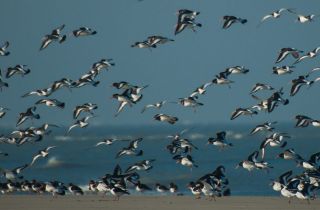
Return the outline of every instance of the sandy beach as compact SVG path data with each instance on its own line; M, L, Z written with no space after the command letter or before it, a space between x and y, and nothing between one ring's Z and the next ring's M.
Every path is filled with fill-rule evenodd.
M35 195L5 195L0 197L0 201L1 209L8 210L57 210L74 210L102 209L125 210L133 209L136 210L144 209L161 210L165 209L182 210L192 210L197 209L210 210L214 209L225 210L233 209L254 210L264 210L275 209L279 210L294 209L304 210L305 209L316 210L320 209L320 200L312 200L309 205L308 202L295 199L292 199L291 203L289 204L287 199L278 197L251 197L247 196L239 197L235 196L219 198L215 201L211 201L203 199L197 200L193 197L189 196L131 196L121 197L119 201L113 201L113 197L107 197L103 198L100 196L67 196L55 198L51 196Z

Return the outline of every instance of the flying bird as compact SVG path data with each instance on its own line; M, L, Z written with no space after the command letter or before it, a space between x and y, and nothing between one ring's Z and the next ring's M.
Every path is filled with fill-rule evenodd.
M28 65L17 65L14 67L8 67L7 69L6 78L9 78L15 74L19 74L23 76L30 73L31 71L30 69L26 69L26 66Z
M256 111L254 111L249 108L237 108L232 114L230 119L233 120L240 116L241 115L248 115L253 116L251 115L256 115L259 113Z
M147 109L151 108L155 108L160 109L166 102L166 100L162 101L161 101L154 104L151 104L145 105L141 112L142 113L144 113Z
M11 53L7 51L8 46L9 48L9 43L7 40L0 48L0 56L7 56Z
M49 154L49 150L50 150L56 147L57 146L50 146L44 149L39 151L33 158L31 163L30 164L31 167L35 162L36 160L42 157L44 158L48 156Z
M243 24L247 23L247 19L239 18L240 17L231 16L225 15L227 16L223 16L223 18L222 18L224 22L223 25L223 27L221 28L225 29L229 28L232 24L237 23L237 22Z
M81 28L72 31L72 34L76 37L85 36L98 34L96 33L98 32L90 28L86 27L79 27Z
M303 53L303 51L299 50L298 50L294 48L286 47L288 48L282 48L279 53L279 54L275 63L279 63L285 59L288 55L292 55L295 59L299 58L299 53Z
M169 115L163 114L156 114L154 117L155 120L163 122L167 122L171 124L175 124L178 120L178 119L179 118L175 117Z
M87 116L83 118L79 120L78 120L72 125L71 125L66 133L66 135L69 134L72 129L76 127L84 128L88 126L90 124L87 121L91 118L95 116Z
M19 114L19 116L16 126L18 126L25 122L28 119L40 119L40 115L35 113L36 109L36 107L34 106L29 108L28 108L26 112L22 113Z
M65 103L60 101L56 99L42 99L38 100L35 104L37 105L42 104L44 104L49 107L57 107L61 109L63 109L65 107Z
M264 16L260 21L261 22L257 25L259 26L264 22L269 19L276 19L280 18L283 12L295 13L293 9L282 8L278 10L276 10L274 11L269 14Z
M48 45L54 41L58 41L59 43L63 43L66 39L66 35L61 36L61 31L64 29L65 25L65 24L62 25L52 31L51 34L45 35L42 40L42 44L41 45L40 50L42 50L48 47Z

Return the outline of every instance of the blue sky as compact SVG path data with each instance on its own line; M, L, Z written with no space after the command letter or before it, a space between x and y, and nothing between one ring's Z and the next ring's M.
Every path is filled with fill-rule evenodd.
M116 66L98 76L101 83L97 88L88 86L70 91L63 89L49 96L65 102L67 107L63 110L41 106L37 107L42 119L37 124L44 122L67 125L73 123L72 112L75 106L88 102L96 103L99 107L95 113L100 116L91 121L96 124L111 125L134 124L159 124L152 119L154 115L161 112L179 117L179 123L211 123L228 122L232 111L239 107L247 107L257 103L248 95L252 87L256 82L267 83L277 88L284 87L286 97L290 99L290 105L279 107L270 114L261 113L253 117L240 117L231 123L254 122L262 122L270 120L291 121L296 114L304 114L319 120L318 107L319 102L318 93L320 88L317 83L309 89L304 88L294 97L289 97L290 81L300 75L304 74L319 65L319 57L296 65L295 71L292 75L276 76L272 74L272 68L280 49L284 47L292 47L307 51L319 46L319 30L320 18L309 24L300 24L295 22L296 17L292 14L285 14L280 19L266 21L260 28L255 27L263 16L279 8L295 8L298 13L307 14L318 14L320 3L316 1L231 1L191 0L178 1L166 0L154 0L74 1L21 1L14 0L3 2L1 24L0 42L9 41L11 55L7 57L0 57L2 70L17 64L26 64L31 69L31 73L23 78L16 76L6 80L11 86L0 93L0 105L11 109L4 118L0 120L1 125L14 126L18 117L18 113L23 112L41 98L34 96L22 98L20 96L29 91L48 87L54 81L65 77L75 80L88 71L93 63L103 58L113 58ZM209 87L206 95L200 97L199 101L205 104L194 113L191 109L174 104L167 104L161 111L149 110L143 114L139 113L144 105L162 100L175 101L179 98L188 96L196 87L213 79L215 75L226 68L240 64L250 69L248 75L232 75L231 79L235 82L230 90L227 86L215 86ZM144 92L143 100L132 108L127 108L115 119L118 102L110 98L117 90L110 87L112 82L125 81L138 85L150 85ZM44 50L39 52L42 37L61 24L67 25L63 32L68 33L84 25L98 31L95 36L75 38L69 36L65 43L61 44L54 43ZM180 9L189 9L201 12L197 19L204 26L195 33L187 29L174 37L174 29L177 19L175 12ZM161 35L176 40L153 50L132 48L129 46L137 41L142 41L151 35ZM236 24L227 30L221 29L222 23L221 18L225 15L233 15L248 19L245 25ZM279 65L291 65L295 60L289 57ZM272 92L262 92L260 97L268 97ZM30 125L29 121L25 126Z

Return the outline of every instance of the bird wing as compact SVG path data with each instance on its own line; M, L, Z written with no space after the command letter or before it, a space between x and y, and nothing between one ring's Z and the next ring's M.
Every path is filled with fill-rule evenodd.
M237 109L237 110L233 112L231 116L231 120L232 120L240 116L243 112L242 110Z
M114 169L113 174L115 176L121 175L122 174L122 170L119 164L117 164Z
M105 144L105 142L103 141L99 142L94 146L97 146Z
M304 83L298 82L294 82L292 85L290 92L290 96L294 96L299 90Z
M74 128L80 125L77 124L79 123L74 123L76 124L71 125L66 133L67 134Z
M118 107L117 114L116 112L115 116L118 116L125 106L125 105L129 104L130 105L127 101L124 101L120 102L120 103Z
M281 50L281 52L279 54L277 59L275 63L278 63L285 59L286 57L289 53L289 52L285 50Z
M22 169L23 170L29 166L29 164L25 164L25 165L18 167L12 170L14 171L18 174L21 173Z
M248 160L255 163L256 161L257 163L257 159L256 159L258 156L259 152L258 151L254 151L253 153L248 156Z
M45 36L42 41L42 43L40 49L41 50L46 49L44 48L48 47L49 44L52 43L53 40L48 36Z
M55 35L59 36L61 32L61 29L62 31L65 26L65 24L62 24L62 25L53 30L51 34L54 35Z
M6 50L7 47L8 49L9 43L7 40L1 47L1 50L4 50L2 51Z
M50 146L48 147L44 150L49 151L49 150L54 148L58 146Z
M32 166L37 159L43 156L40 154L36 154L38 155L34 156L32 162L31 161L30 166Z
M141 112L141 113L145 112L147 108L150 108L155 106L153 104L149 104L145 106L144 107Z
M303 55L305 56L302 56L296 60L293 64L293 65L298 63L305 59L306 58L310 57L307 55Z
M260 24L269 18L273 16L270 14L269 14L265 16L260 20Z

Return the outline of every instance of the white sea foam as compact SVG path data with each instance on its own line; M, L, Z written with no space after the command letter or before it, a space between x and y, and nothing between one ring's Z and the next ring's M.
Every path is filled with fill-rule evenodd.
M64 162L60 160L55 156L54 156L50 158L49 158L45 166L43 167L46 168L55 168L60 166L64 164Z

